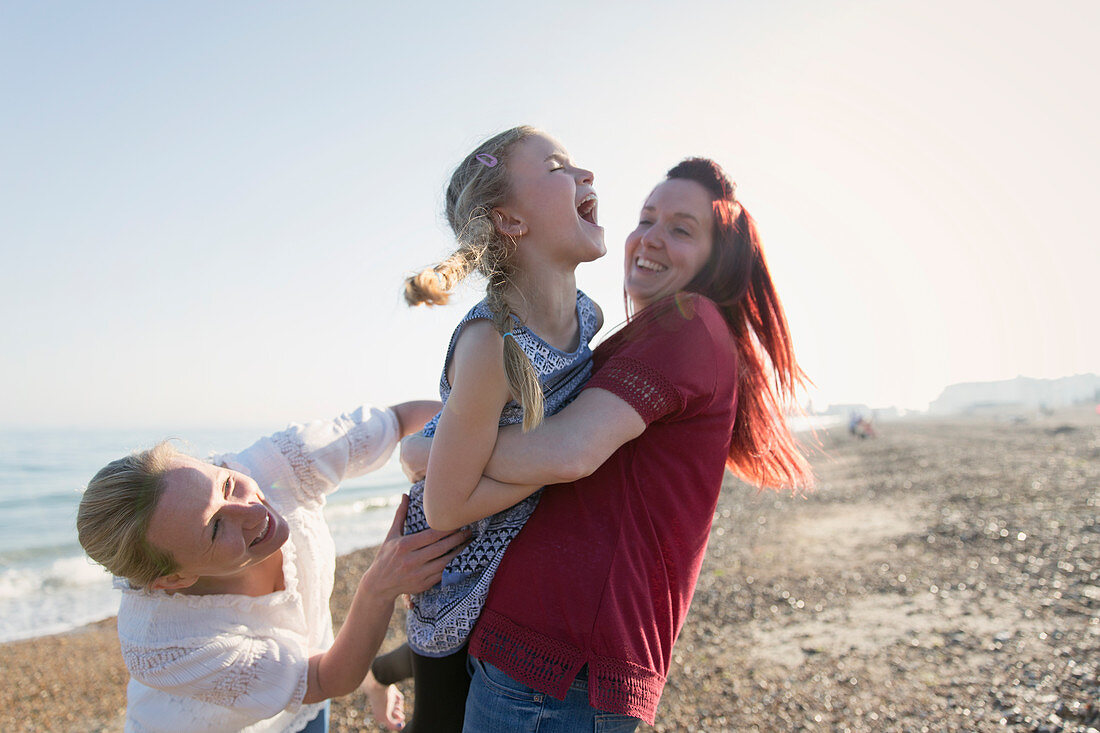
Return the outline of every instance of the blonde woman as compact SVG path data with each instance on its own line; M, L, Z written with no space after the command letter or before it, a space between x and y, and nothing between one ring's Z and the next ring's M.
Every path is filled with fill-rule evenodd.
M401 438L424 423L439 402L406 402L387 409L361 408L332 420L295 424L239 452L205 462L179 453L167 442L110 463L96 474L83 494L77 520L79 540L89 556L115 575L122 594L117 629L129 675L126 731L327 731L327 699L349 693L362 683L384 634L397 596L430 587L466 538L465 533L430 532L400 537L407 501L403 500L390 531L370 568L363 574L345 623L334 639L328 603L334 580L335 548L323 516L325 499L342 481L380 467ZM402 712L393 706L385 723L396 729L402 722Z

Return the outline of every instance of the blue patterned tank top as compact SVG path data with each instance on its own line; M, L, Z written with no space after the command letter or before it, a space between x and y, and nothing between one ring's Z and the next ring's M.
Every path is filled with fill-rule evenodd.
M474 536L464 550L447 565L441 584L413 597L413 607L406 617L406 632L409 646L420 655L435 657L445 656L458 650L466 641L484 605L490 583L509 543L518 534L538 503L541 490L508 509L470 525ZM578 347L573 352L565 352L550 345L516 320L512 330L514 338L535 367L543 388L546 416L552 415L571 402L591 376L591 352L589 344L599 326L598 312L594 302L578 289L576 311L580 334ZM451 338L440 383L441 400L446 403L451 390L446 372L460 334L468 323L476 319L492 319L492 314L483 300L473 307L459 323ZM410 534L428 529L423 510L423 481L412 485L404 533ZM522 406L510 400L502 410L499 426L522 422ZM437 414L425 427L421 434L433 436L439 419Z

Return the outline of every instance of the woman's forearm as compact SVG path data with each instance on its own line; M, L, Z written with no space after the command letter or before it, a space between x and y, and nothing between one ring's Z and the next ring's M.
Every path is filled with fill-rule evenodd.
M394 598L382 598L365 585L365 576L361 580L347 617L331 648L323 653L314 655L309 662L309 675L306 695L303 703L308 704L352 693L362 683L383 640L394 608Z
M619 447L641 434L646 427L643 419L628 403L605 389L585 389L576 400L559 413L546 419L536 430L524 434L515 426L500 429L495 447L484 472L487 477L509 484L541 485L571 481L593 473Z
M584 442L567 430L558 429L557 424L548 419L534 431L524 434L517 425L500 429L493 452L485 468L484 475L498 482L512 484L535 484L542 485L570 481L580 476L585 464L580 452L584 447Z
M511 507L537 491L544 484L508 484L497 481L487 476L483 476L465 501L459 506L450 507L446 513L442 513L433 518L433 529L446 531L462 527Z

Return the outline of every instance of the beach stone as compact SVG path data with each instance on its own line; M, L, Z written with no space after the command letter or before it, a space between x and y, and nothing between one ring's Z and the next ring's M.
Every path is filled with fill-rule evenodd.
M729 479L718 502L707 555L654 724L641 731L855 731L1046 731L1100 733L1100 414L1064 411L1015 424L987 418L924 419L881 424L877 438L854 442L845 431L819 433L821 451L813 460L821 484L804 497L762 492ZM122 731L126 677L111 621L68 635L0 645L0 731ZM332 608L338 624L374 551L364 550L339 559ZM358 692L333 702L331 731L381 730L371 719L365 696ZM397 608L382 649L401 643L404 610ZM409 708L416 704L410 685L403 686Z

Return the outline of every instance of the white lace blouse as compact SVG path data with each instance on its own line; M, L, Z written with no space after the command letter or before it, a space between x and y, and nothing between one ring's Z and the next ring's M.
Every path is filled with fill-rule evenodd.
M282 549L285 590L258 597L230 594L197 596L131 589L124 579L115 580L123 592L117 623L122 653L130 675L125 731L300 731L319 711L324 703L304 705L309 657L332 646L333 636L329 600L334 581L335 547L322 513L325 497L343 480L374 470L386 462L400 438L397 416L387 409L363 407L335 419L291 426L237 454L222 455L213 460L253 476L271 504L286 518L291 534Z

